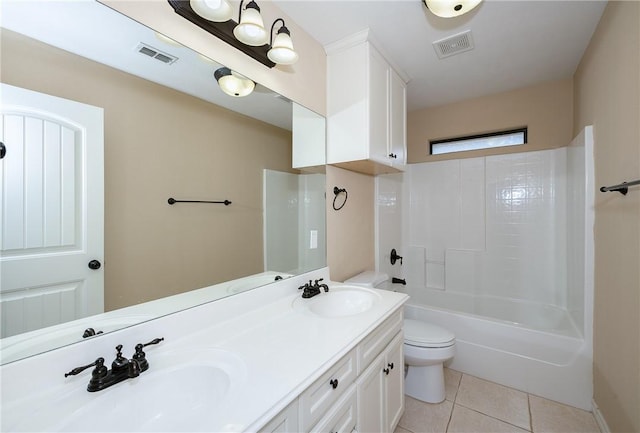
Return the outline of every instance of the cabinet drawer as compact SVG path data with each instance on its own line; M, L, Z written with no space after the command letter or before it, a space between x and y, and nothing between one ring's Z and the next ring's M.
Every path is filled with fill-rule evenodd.
M299 399L300 411L300 425L302 431L308 431L346 391L356 378L356 361L355 350L352 351L335 364L324 374L306 390L302 393Z
M355 429L356 423L357 400L356 385L353 383L350 387L339 400L315 426L311 430L311 432L326 433L326 432L337 433L350 433Z
M401 307L398 311L388 318L359 344L357 348L357 372L359 376L374 360L382 351L402 327L403 323L403 311Z

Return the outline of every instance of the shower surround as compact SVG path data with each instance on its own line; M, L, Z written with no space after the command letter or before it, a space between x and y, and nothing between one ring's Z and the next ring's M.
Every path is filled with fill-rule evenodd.
M408 314L452 328L461 343L453 367L469 373L584 408L590 408L591 387L593 285L593 174L592 127L587 127L567 148L415 164L402 174L379 176L377 180L377 268L391 276L406 278L407 286L393 285L393 289L407 293L412 297L406 309ZM536 354L521 350L526 344L509 345L509 340L523 338L509 331L509 327L535 331ZM478 324L477 318L488 319L507 327L478 342L478 333L466 332ZM554 373L550 373L549 366L556 366L558 378L566 377L568 370L576 371L568 384L576 391L567 396L554 393ZM402 266L389 264L390 249L395 247L404 258ZM536 377L530 364L532 359L541 363L540 377ZM551 348L571 348L568 353L558 357ZM501 372L496 362L512 367ZM514 363L504 357L513 354ZM445 317L442 312L454 314Z

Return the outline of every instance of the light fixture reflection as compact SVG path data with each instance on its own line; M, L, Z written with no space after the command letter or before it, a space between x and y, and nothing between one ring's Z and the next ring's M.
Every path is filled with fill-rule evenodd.
M470 11L483 1L481 0L423 0L426 7L435 15L440 17L449 18L462 15Z
M244 12L242 9L242 0L240 4L240 10L239 23L233 30L234 36L241 42L247 45L254 46L261 46L266 44L268 40L268 36L261 16L259 7L254 0L251 0L245 7Z
M227 0L190 0L190 5L194 12L195 12L202 17L210 21L219 22L225 22L231 19L233 15L233 9Z
M246 77L226 67L221 67L214 72L214 76L223 92L234 97L243 97L251 94L255 87L255 83Z
M282 18L278 18L272 25L270 33L270 37L273 38L273 30L276 24L280 21L282 22L282 26L278 30L275 38L270 43L270 48L267 54L267 57L276 64L289 65L293 64L297 61L299 56L294 50L292 41L290 36L290 32L286 26L284 21Z

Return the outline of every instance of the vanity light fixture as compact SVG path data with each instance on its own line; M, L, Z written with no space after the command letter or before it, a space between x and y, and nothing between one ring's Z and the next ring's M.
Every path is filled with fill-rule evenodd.
M247 45L254 46L261 46L266 44L268 40L268 35L264 25L262 17L260 13L260 9L255 0L251 0L245 7L244 12L242 8L243 0L240 1L239 24L235 27L233 32L236 38L241 42Z
M281 18L277 18L271 26L270 37L270 48L267 55L270 60L277 64L290 65L294 63L298 60L298 55L293 48L293 44L290 36L290 32L286 26L284 20ZM281 20L282 25L278 30L275 39L273 37L273 31L275 26Z
M190 4L192 10L202 17L214 22L225 22L231 19L233 15L233 9L227 0L190 0L189 4Z
M177 14L236 48L268 67L272 69L276 64L291 65L298 60L298 53L294 51L290 32L282 18L278 18L273 22L270 33L265 29L260 9L255 0L251 0L244 6L244 0L240 1L238 24L234 21L229 13L229 0L167 0ZM276 24L281 22L282 26L277 31L275 38L273 34Z
M431 11L434 15L445 18L450 18L462 15L474 9L483 0L423 0L423 2L429 11Z
M214 75L222 91L227 94L234 97L243 97L251 94L255 87L255 82L240 74L225 67L221 67L214 72Z

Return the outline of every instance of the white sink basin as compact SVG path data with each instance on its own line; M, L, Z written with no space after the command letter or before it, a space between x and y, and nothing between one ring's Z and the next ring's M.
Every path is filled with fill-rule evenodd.
M312 298L306 299L299 297L294 301L294 308L305 310L318 316L330 318L350 316L365 312L372 308L381 296L374 291L356 286L342 285L330 288L329 292L323 292L317 295Z
M123 381L104 390L92 393L86 392L86 386L75 387L74 391L48 402L40 408L32 408L29 416L23 418L17 425L9 426L12 431L81 431L85 432L106 431L112 432L151 431L225 431L225 408L235 391L246 379L246 368L242 359L230 352L214 349L188 350L165 353L146 352L151 367L137 378ZM90 374L79 375L88 382Z

